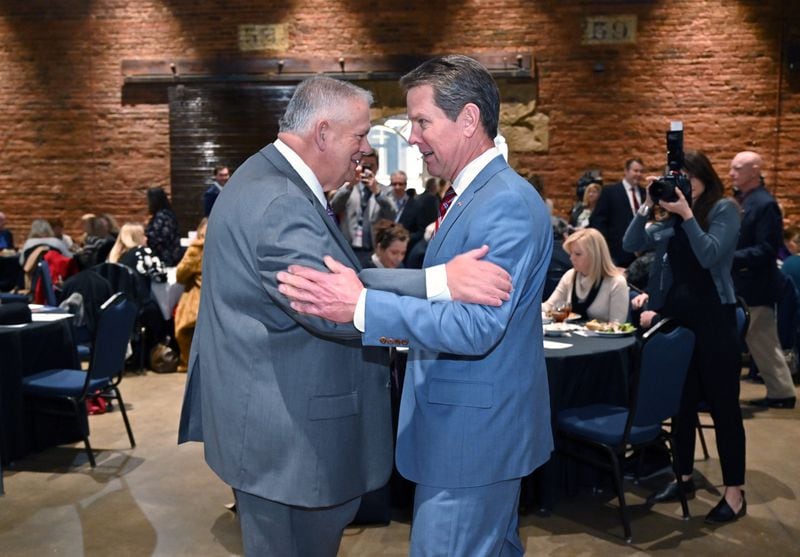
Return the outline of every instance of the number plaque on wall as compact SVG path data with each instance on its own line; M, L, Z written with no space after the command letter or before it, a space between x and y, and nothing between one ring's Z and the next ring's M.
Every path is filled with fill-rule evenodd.
M605 15L603 16L590 16L584 18L583 23L582 44L586 45L603 44L614 44L635 43L637 30L637 15Z
M243 24L238 26L238 34L239 50L244 51L267 50L287 50L289 45L288 34L288 26L285 24L268 24L264 25L252 24Z

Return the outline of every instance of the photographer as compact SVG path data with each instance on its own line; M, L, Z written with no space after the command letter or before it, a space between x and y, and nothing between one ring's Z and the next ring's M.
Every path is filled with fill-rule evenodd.
M732 522L747 513L743 487L745 470L745 436L739 404L739 383L740 367L735 310L735 296L731 276L731 268L740 225L739 207L734 200L725 197L723 184L706 156L700 152L688 151L683 158L682 169L689 182L679 176L649 180L647 201L626 230L623 242L625 250L636 251L653 248L658 253L654 284L659 286L659 292L650 294L652 306L642 313L642 326L648 326L663 316L675 319L695 333L695 348L685 384L675 433L680 477L685 493L691 497L695 491L692 475L698 403L703 399L709 404L713 420L725 487L724 496L704 520L710 524ZM679 500L677 483L673 482L647 499L653 503ZM644 228L655 199L672 217Z
M382 185L377 181L378 163L377 153L364 154L356 168L355 180L340 187L332 197L330 203L334 212L340 215L340 229L363 265L368 262L373 252L374 244L374 235L373 226L380 219L394 220L397 212L391 187Z

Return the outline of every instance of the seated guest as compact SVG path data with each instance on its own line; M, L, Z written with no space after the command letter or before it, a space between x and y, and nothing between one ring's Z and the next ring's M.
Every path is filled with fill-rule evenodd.
M629 289L623 274L612 262L605 239L597 230L590 228L575 231L564 242L563 247L570 256L573 268L564 274L550 297L542 305L542 311L551 311L556 304L565 302L570 303L573 311L585 319L594 319L605 321L625 322L628 314L629 296Z
M67 247L71 250L75 250L74 242L71 237L64 232L64 227L63 220L59 218L52 218L47 220L53 230L55 237L62 240Z
M63 255L67 257L72 257L72 254L63 241L55 237L53 230L47 220L41 219L35 219L31 224L30 232L20 251L20 264L24 266L27 258L38 246L47 246L58 251Z
M148 245L156 256L168 267L176 266L182 257L183 251L180 245L180 238L178 222L166 192L161 187L154 187L147 190L148 206L148 211L151 217L147 224L145 229Z
M365 265L365 268L402 268L409 240L409 232L400 224L384 219L377 221L374 227L375 237L375 250L370 259Z
M116 241L109 255L109 262L122 264L133 270L136 278L136 301L139 306L139 320L145 329L145 354L149 354L151 349L158 343L164 341L170 334L172 321L166 322L161 311L151 292L151 282L166 282L166 272L162 262L147 245L147 240L143 226L139 223L125 223L121 228ZM140 349L137 342L133 349ZM139 358L137 354L134 361Z
M197 228L197 237L192 242L184 254L176 269L176 281L184 286L184 290L178 303L175 315L175 336L179 349L179 361L177 371L185 374L188 369L188 359L200 304L200 293L202 281L202 265L204 241L207 225L207 218L203 218Z
M157 282L164 282L166 278L166 272L162 262L147 245L147 239L143 226L139 223L126 223L122 227L116 240L109 254L108 261L114 263L121 263L131 268L139 275L148 279Z
M7 249L14 249L14 243L13 236L12 232L5 227L6 221L6 217L4 213L0 212L0 250Z
M84 238L82 246L76 255L79 265L81 269L87 269L106 261L111 250L114 244L114 238L110 235L108 221L101 217L94 215L85 215L83 218L84 233Z
M602 190L602 186L596 182L592 182L585 187L582 201L574 208L570 218L570 226L575 229L587 228L589 225L589 219Z

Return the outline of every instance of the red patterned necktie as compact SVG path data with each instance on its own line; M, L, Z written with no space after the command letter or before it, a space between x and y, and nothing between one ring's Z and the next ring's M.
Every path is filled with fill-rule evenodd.
M633 186L631 190L630 189L633 202L634 212L638 211L640 206L639 197L636 186Z
M439 207L439 216L436 222L436 232L446 214L449 207L452 203L453 199L456 197L456 193L452 186L450 186L445 195L441 201Z

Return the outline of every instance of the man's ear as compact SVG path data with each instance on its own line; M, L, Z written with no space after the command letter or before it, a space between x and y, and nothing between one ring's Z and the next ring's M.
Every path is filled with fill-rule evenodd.
M330 126L326 120L320 120L315 124L313 132L313 138L315 143L317 147L320 151L324 151L327 145L326 141L329 137L330 131Z
M467 103L462 109L461 113L458 115L462 123L465 136L472 137L481 125L480 116L480 109L475 103Z

